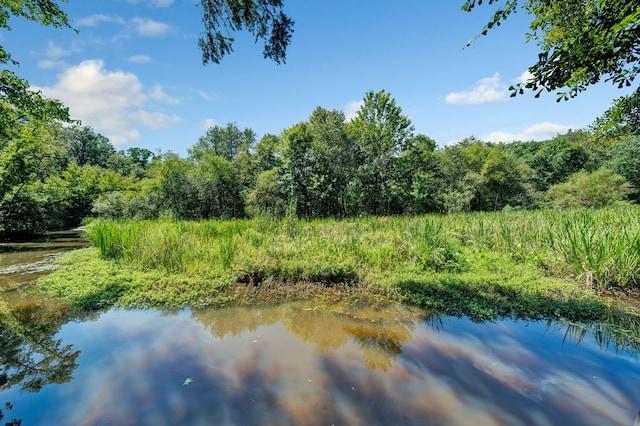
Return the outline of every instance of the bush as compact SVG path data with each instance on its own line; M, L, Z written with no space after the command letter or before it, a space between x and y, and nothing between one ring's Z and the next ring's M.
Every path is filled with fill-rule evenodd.
M546 197L548 206L555 208L570 208L591 207L598 208L612 205L617 202L625 200L633 191L631 187L624 177L613 173L604 167L592 173L588 173L583 171L571 175L566 182L551 186L547 192Z

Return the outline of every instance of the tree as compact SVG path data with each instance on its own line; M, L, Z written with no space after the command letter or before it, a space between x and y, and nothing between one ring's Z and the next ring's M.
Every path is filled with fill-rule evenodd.
M563 182L571 175L584 168L589 159L589 155L583 145L579 142L573 141L570 134L558 136L549 141L542 143L537 151L530 159L530 167L535 171L536 175L534 179L537 189L541 191L545 191L552 185Z
M405 211L415 213L423 213L435 211L437 204L434 197L436 190L436 186L435 175L437 171L436 158L434 154L436 143L434 140L422 134L417 134L410 142L407 148L399 159L398 167L400 183L403 187L404 198L406 201Z
M263 53L264 57L271 59L278 63L286 63L286 49L290 43L294 22L282 10L284 0L251 0L247 1L231 0L201 0L202 12L202 19L205 29L198 42L202 52L203 64L210 62L219 63L223 56L232 52L234 39L229 34L235 31L247 31L256 37L256 41L261 38L265 41ZM224 34L221 28L225 28Z
M345 117L343 112L335 110L330 111L318 106L312 113L309 120L312 142L310 147L311 153L310 159L312 166L310 187L311 199L311 210L313 216L342 216L346 214L346 208L344 196L349 181L353 178L356 167L355 161L357 148L351 139L346 135Z
M357 192L354 196L355 201L363 206L367 214L390 214L397 211L397 206L393 203L397 200L398 188L394 164L407 146L413 135L413 127L409 118L403 115L401 109L386 91L382 90L377 92L370 91L366 93L363 104L356 117L349 125L350 136L354 139L357 149L357 161L359 166L356 172L356 181L352 186Z
M283 178L287 191L290 205L295 209L295 213L302 216L311 216L311 199L310 195L311 179L313 171L312 156L311 150L312 138L310 131L310 126L308 122L301 122L284 131L284 145L282 170Z
M583 207L596 208L608 206L615 202L625 200L633 191L624 177L613 173L607 169L603 168L591 173L581 171L572 175L566 182L554 185L546 192L548 205L554 208L578 208Z
M277 136L270 134L265 134L255 147L254 164L254 168L258 174L281 166L282 157L281 159L282 144L281 140Z
M111 155L115 153L115 149L107 137L95 132L91 127L74 125L70 127L60 127L58 131L57 137L64 141L67 149L69 160L75 162L78 166L93 165L103 167L107 167L108 161Z
M610 157L606 164L609 169L615 173L625 177L635 190L635 193L631 196L636 200L640 200L640 136L633 136L619 141L609 147L608 152Z
M257 216L280 217L285 215L287 209L286 196L282 183L279 181L278 174L276 169L272 169L261 172L258 176L255 187L248 195L246 201L248 215Z
M195 208L193 212L198 219L224 218L226 219L244 216L244 201L241 194L241 186L236 168L230 161L221 156L211 153L204 157L188 175L189 180L194 191Z
M589 86L600 81L603 77L619 87L630 86L640 71L640 0L567 0L559 1L537 0L487 0L487 4L496 4L498 8L481 33L485 35L491 29L501 25L511 14L521 10L533 16L527 41L536 41L541 50L536 63L528 69L533 78L512 88L514 95L529 90L537 91L536 98L542 91L568 90L556 92L560 101L575 97ZM482 4L483 0L467 0L461 9L470 11Z
M601 116L597 118L591 126L597 136L615 139L627 136L640 134L640 89L636 89L634 93L630 95L621 97L614 101L613 105Z
M29 90L29 85L27 81L18 77L11 71L5 69L0 72L0 137L9 136L5 133L27 119L43 120L48 119L56 119L69 122L68 109L58 102L44 98L38 93ZM67 16L53 0L0 0L0 29L11 30L9 20L11 16L18 16L47 26L71 28ZM11 58L11 54L0 44L0 64L9 64L16 65L19 63Z
M199 161L211 153L221 156L229 161L233 161L237 154L242 150L252 148L255 144L256 134L249 128L245 128L244 130L240 130L235 123L228 123L224 128L217 125L208 128L205 135L199 138L198 142L192 147L188 149L189 154L194 160Z

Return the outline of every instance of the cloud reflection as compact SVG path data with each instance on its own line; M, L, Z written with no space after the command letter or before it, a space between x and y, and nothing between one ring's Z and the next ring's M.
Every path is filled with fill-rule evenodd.
M640 379L639 361L627 354L601 351L596 343L584 341L579 346L563 340L563 330L547 329L546 324L508 321L480 324L465 319L424 317L422 313L396 306L368 306L360 309L349 306L296 303L257 309L245 308L187 311L163 315L154 311L110 311L93 323L67 324L60 335L82 351L73 382L20 401L25 410L19 414L26 424L155 424L226 425L277 424L327 425L424 424L542 425L555 424L631 424L640 404L636 389ZM194 380L184 387L186 378ZM46 413L36 407L47 407Z

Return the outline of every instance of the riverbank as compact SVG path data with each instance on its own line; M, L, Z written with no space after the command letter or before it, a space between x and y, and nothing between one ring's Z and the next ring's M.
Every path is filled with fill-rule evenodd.
M412 217L369 218L306 221L293 218L195 222L161 221L93 222L87 234L97 247L73 252L59 260L61 267L37 284L40 291L83 308L96 309L112 306L135 307L174 307L267 303L316 297L353 299L354 303L373 298L382 298L407 303L453 315L466 315L476 319L490 319L505 316L538 319L600 320L611 315L613 306L600 295L607 293L634 293L640 280L640 209L633 207L597 210L512 212Z

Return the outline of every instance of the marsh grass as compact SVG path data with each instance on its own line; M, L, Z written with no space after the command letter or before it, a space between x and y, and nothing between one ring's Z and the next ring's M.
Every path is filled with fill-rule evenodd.
M363 290L454 314L465 314L477 318L491 318L502 315L523 317L593 319L602 317L609 309L597 294L606 291L631 293L638 290L640 278L640 210L636 207L589 210L482 213L437 216L306 220L297 218L191 222L163 220L153 221L93 221L87 235L94 243L99 257L86 264L111 271L99 286L80 284L71 271L61 283L61 271L42 282L41 289L54 288L60 297L83 293L87 307L95 299L101 304L110 303L131 306L187 306L236 302L252 295L270 293L264 289L279 288L275 293L302 296L309 293L309 283L321 289L350 289L361 298ZM77 261L69 263L77 269L82 267ZM109 274L120 278L109 281Z

